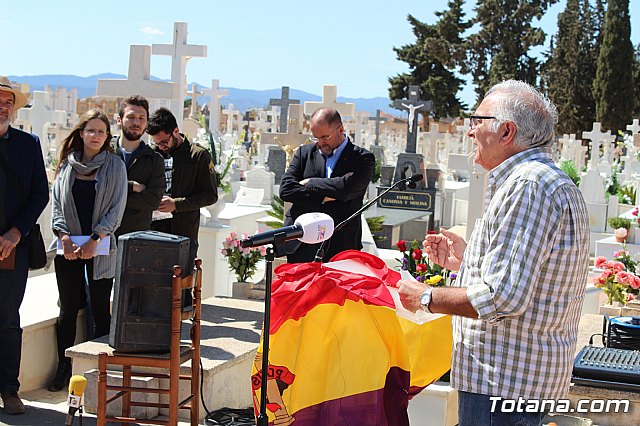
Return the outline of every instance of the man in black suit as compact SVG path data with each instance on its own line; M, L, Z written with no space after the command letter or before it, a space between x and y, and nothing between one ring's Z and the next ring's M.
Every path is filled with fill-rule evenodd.
M280 198L284 201L291 202L292 206L285 215L284 226L292 225L299 216L305 213L320 212L330 215L336 225L358 210L363 204L363 199L374 170L375 160L374 155L361 147L355 146L345 134L340 115L334 108L324 108L316 111L311 118L310 127L314 144L300 146L295 153L287 170L283 176L280 188ZM342 229L334 234L325 247L324 261L345 250L352 249L360 250L362 246L361 218L357 217ZM305 244L293 239L287 243L287 258L289 263L296 263L313 261L319 244Z

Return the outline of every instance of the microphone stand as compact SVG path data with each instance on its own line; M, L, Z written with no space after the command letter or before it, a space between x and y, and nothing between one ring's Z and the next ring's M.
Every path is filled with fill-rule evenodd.
M333 236L348 223L363 212L369 208L372 204L376 203L379 199L397 186L403 191L408 183L409 188L415 188L416 185L414 179L418 176L414 175L410 177L396 182L358 210L346 219L339 223L334 229ZM323 240L318 250L317 250L314 262L322 262L325 251L325 243L330 244L331 237L327 240ZM418 180L418 181L422 179L422 175Z
M260 408L257 420L257 426L268 426L269 421L266 409L267 401L267 387L269 364L270 326L271 296L271 290L273 274L273 261L276 255L280 256L286 253L284 249L286 238L286 232L279 232L274 235L273 247L267 247L265 274L265 301L263 331L263 347L261 373Z

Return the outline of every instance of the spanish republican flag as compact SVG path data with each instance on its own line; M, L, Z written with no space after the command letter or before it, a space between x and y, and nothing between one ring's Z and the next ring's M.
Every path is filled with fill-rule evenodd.
M286 264L276 268L277 279L272 284L269 365L267 380L267 410L270 425L409 425L407 407L410 398L449 370L452 342L451 317L442 316L420 325L397 316L394 303L387 286L396 284L400 277L396 271L389 270L379 258L356 250L337 254L331 261L352 260L367 268L368 274L341 271L320 263ZM259 414L262 356L262 344L260 344L252 370L252 384L255 412Z

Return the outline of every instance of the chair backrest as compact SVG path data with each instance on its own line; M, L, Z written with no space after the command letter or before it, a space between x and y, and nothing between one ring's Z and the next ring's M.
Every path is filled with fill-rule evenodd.
M191 334L192 344L200 341L199 328L201 316L201 292L202 278L201 259L196 259L194 268L191 274L181 278L182 268L176 264L173 268L172 291L172 327L171 350L175 350L179 351L180 343L180 329L182 321L189 319L192 321L192 329ZM190 289L189 293L184 292Z

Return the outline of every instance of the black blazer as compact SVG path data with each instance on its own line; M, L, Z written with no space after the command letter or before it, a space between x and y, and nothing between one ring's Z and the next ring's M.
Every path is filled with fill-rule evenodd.
M374 171L375 157L367 150L353 144L349 139L329 179L326 175L325 158L315 144L302 145L296 151L287 170L283 176L280 188L280 197L283 201L292 202L292 207L285 214L284 226L292 225L301 214L313 212L321 212L332 216L335 226L363 206L363 199ZM336 254L345 250L362 248L361 218L357 217L331 238L329 247L325 246L325 255L323 260L326 261ZM319 244L312 245L304 244L296 240L287 242L287 256L290 263L308 262L313 260ZM298 183L307 178L311 179L305 186ZM335 198L335 201L323 202L325 197Z

